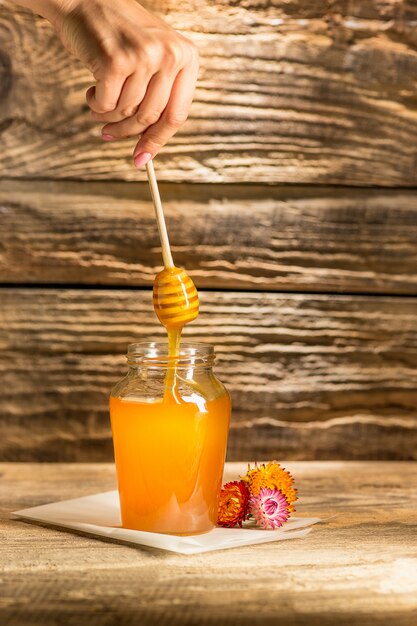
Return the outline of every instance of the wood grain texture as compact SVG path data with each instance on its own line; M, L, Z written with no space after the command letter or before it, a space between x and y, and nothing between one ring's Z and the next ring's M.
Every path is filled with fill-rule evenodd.
M152 0L145 0L141 3L149 9L165 16L178 27L185 22L195 29L202 30L215 27L228 33L233 28L239 28L239 31L258 29L281 25L281 20L289 23L293 20L307 19L312 20L326 18L336 20L354 19L354 24L367 20L379 22L393 21L397 24L406 24L417 19L417 8L413 0L247 0L240 2L229 0L217 0L213 2L206 0ZM197 25L194 18L195 13L201 17Z
M162 185L161 189L174 257L177 264L191 270L198 288L241 288L255 290L366 292L417 294L417 204L415 193L410 191L337 189L222 185ZM153 208L147 183L85 183L2 181L0 185L0 207L2 231L0 254L0 282L23 283L70 283L151 286L161 263L161 255Z
M417 308L412 298L287 295L266 293L227 293L202 291L200 316L184 333L189 340L201 340L215 345L219 359L216 370L231 392L234 406L228 455L231 460L283 456L294 459L334 458L417 459L417 441ZM109 390L126 369L124 355L128 342L164 338L164 332L151 312L151 291L3 289L0 316L0 374L2 379L0 449L2 458L8 460L104 460L112 457L107 402Z
M415 541L417 522L416 463L315 462L286 464L295 476L300 493L297 515L318 516L325 520L303 539L247 547L186 557L145 548L135 548L10 520L11 511L56 500L76 497L115 488L114 466L98 464L1 464L2 488L0 492L0 531L8 536L0 557L0 567L3 573L0 612L0 620L9 626L61 626L115 626L167 624L182 626L208 626L215 623L227 626L274 626L278 623L294 626L414 626L417 618L417 549ZM224 480L236 479L246 469L245 464L228 464Z
M160 180L204 182L272 182L399 186L415 186L417 181L416 163L417 127L417 40L413 3L388 1L348 2L248 2L182 2L178 5L170 0L156 6L174 26L188 34L199 47L202 59L199 85L189 122L157 159ZM0 168L3 177L143 180L145 175L131 166L132 141L102 144L98 127L91 122L84 99L84 92L91 83L90 74L66 53L46 22L4 3L0 9L0 72L3 77L0 114L1 141Z

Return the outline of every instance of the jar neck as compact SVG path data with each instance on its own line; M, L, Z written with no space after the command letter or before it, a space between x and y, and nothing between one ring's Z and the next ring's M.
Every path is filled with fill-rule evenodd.
M128 346L127 359L128 365L130 369L163 370L174 368L179 370L200 369L212 369L215 359L214 347L208 344L181 342L179 353L176 357L169 354L167 343L149 342L133 343Z

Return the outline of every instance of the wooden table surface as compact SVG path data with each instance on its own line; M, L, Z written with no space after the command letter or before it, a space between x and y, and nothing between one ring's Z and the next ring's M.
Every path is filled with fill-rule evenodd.
M414 626L417 622L417 464L395 462L295 462L285 464L295 475L301 498L297 513L306 516L318 516L327 521L313 528L309 536L301 539L188 556L112 543L8 519L11 511L53 501L108 490L115 487L114 467L109 464L0 464L2 482L0 494L2 547L1 562L0 623L9 626L53 625L102 626L135 624L224 625L367 625ZM244 464L228 464L226 474L228 479L244 470Z

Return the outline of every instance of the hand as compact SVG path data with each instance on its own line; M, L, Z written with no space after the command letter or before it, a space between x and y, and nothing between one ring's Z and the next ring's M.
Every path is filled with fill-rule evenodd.
M158 152L187 119L193 96L198 72L198 53L194 44L178 33L162 20L148 12L134 0L23 0L20 4L34 8L52 22L66 48L90 69L97 82L95 86L89 88L86 95L94 120L106 123L102 129L102 138L107 141L141 135L133 153L135 165L139 167L155 156Z

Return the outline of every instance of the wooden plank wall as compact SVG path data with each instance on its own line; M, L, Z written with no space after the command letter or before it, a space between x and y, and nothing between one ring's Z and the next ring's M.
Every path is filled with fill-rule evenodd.
M415 3L403 0L323 1L255 1L159 0L151 5L198 44L202 56L199 86L189 122L156 161L176 262L187 267L201 292L201 316L186 332L187 337L215 343L219 357L218 372L233 393L234 409L228 454L230 461L272 457L292 459L417 459L417 39ZM7 460L110 460L111 444L107 410L107 392L124 370L124 353L128 342L164 336L152 313L150 286L161 259L145 174L131 168L132 141L104 145L84 103L84 91L91 82L88 72L65 52L45 21L5 2L0 5L0 218L0 351L0 458Z

